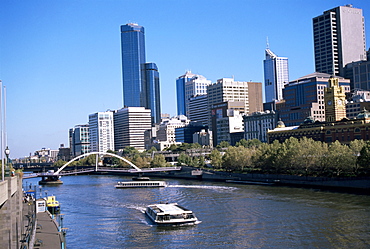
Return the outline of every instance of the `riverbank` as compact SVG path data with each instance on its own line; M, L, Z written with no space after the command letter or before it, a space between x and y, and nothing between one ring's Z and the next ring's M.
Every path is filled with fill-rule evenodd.
M205 169L199 170L199 168L189 167L182 167L182 171L172 172L143 173L145 176L154 177L189 179L207 181L216 181L229 182L241 184L254 184L286 186L312 188L325 189L363 194L370 194L370 177L364 178L336 178L314 177L267 174L242 174L209 170ZM129 175L134 175L130 174L114 173L116 174Z

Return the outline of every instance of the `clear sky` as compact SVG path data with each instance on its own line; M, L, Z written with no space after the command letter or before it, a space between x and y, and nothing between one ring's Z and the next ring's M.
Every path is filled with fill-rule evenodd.
M0 0L0 79L6 87L7 99L7 136L12 158L27 156L42 148L58 149L61 143L68 147L68 130L76 125L88 123L88 115L100 111L120 109L123 103L121 67L120 25L133 22L145 27L146 50L147 62L155 62L160 72L162 113L176 114L176 95L175 80L187 70L204 76L213 82L221 78L234 76L235 80L263 82L263 67L264 51L268 37L270 48L275 54L289 58L290 81L314 72L312 26L312 18L321 14L326 10L350 3L345 1L321 0L263 0L259 1L241 0L94 0ZM363 9L367 34L370 34L370 0L350 0L354 7Z

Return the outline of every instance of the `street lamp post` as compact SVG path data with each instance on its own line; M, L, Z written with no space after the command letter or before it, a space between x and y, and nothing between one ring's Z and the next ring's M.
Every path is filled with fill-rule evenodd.
M8 147L8 145L5 150L6 159L5 168L5 177L9 177L10 176L9 161L9 157L10 151Z

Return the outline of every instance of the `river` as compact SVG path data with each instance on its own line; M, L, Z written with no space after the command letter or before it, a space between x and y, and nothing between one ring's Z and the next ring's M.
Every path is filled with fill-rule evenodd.
M286 187L254 185L243 185L215 182L208 182L172 179L165 179L170 186L163 188L114 189L115 182L131 179L123 176L91 175L80 175L62 177L63 184L58 186L43 186L41 190L37 187L37 198L41 194L55 195L60 202L64 216L63 227L67 227L67 249L101 248L296 248L370 248L370 196ZM161 201L176 202L193 211L202 223L191 226L169 227L159 227L151 224L143 212L146 206ZM38 179L26 179L23 184L37 184Z

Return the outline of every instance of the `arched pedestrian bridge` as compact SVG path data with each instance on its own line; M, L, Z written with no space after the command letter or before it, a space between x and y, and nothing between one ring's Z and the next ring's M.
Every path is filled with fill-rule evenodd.
M27 178L47 176L58 176L69 175L84 174L94 172L103 172L110 173L108 172L121 173L133 173L158 172L173 171L177 171L181 170L181 167L171 167L149 168L140 168L125 158L112 153L104 152L106 153L100 152L91 152L76 157L71 160L58 169L56 172L49 172L37 173L30 175L24 175L23 179ZM102 167L98 167L98 159L99 155L106 155L114 157L124 161L130 165L133 169L122 168ZM96 155L96 163L95 167L82 169L78 170L62 171L73 162L81 158L86 157L91 155Z

